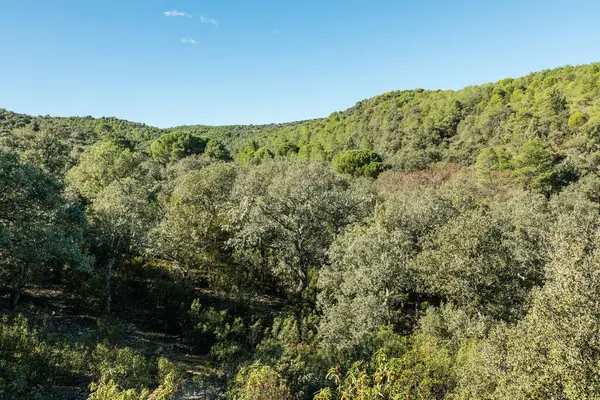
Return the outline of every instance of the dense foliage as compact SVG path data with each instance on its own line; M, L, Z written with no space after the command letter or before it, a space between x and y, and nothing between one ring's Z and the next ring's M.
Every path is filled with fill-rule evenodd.
M257 126L187 126L164 130L113 119L31 117L0 110L0 281L5 297L0 324L0 398L53 398L61 386L78 386L89 399L175 399L191 386L207 395L241 399L596 399L600 397L600 63L546 71L457 91L406 91L386 93L323 119L288 124ZM66 332L61 328L82 314L96 323ZM43 311L59 301L61 321ZM52 292L50 305L38 306Z

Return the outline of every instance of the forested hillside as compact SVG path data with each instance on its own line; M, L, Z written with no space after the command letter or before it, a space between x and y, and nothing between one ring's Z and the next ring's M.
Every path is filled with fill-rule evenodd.
M0 399L183 399L187 398L272 399L570 399L600 399L600 159L600 63L552 70L455 91L400 90L362 101L351 109L312 121L256 126L183 126L166 130L115 119L34 117L0 110Z

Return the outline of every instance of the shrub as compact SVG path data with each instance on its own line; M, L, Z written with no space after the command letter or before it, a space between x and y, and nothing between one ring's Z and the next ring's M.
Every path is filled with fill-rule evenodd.
M315 396L316 400L343 399L441 399L454 386L453 368L453 359L445 348L433 338L425 337L418 337L408 351L400 357L390 359L383 349L374 355L372 362L368 363L361 361L355 362L345 375L337 368L332 368L327 376L335 383L335 391L328 388L322 390Z
M126 332L125 326L118 320L114 318L101 318L97 320L96 339L99 342L105 342L109 344L115 344L121 341L124 336Z
M217 310L212 307L203 307L198 299L193 301L189 314L191 324L191 328L189 334L196 344L203 345L207 347L211 346L215 343L230 340L234 340L245 336L245 327L242 319L229 317L227 310Z
M238 400L292 400L292 395L278 372L270 367L257 363L242 369L235 378L231 389L228 394L231 399Z
M125 388L140 389L146 387L156 385L156 380L154 377L156 373L156 366L131 348L125 348L121 349L108 347L100 343L92 353L92 370L94 375L99 381L108 382L114 381L118 385Z
M79 345L68 345L63 342L55 340L43 332L31 328L28 320L23 315L13 319L3 316L0 320L0 399L18 399L32 397L43 394L46 388L62 383L67 383L72 380L74 375L84 372L87 367L84 349Z
M146 387L135 389L124 389L122 385L107 375L103 375L100 379L98 383L93 382L90 386L91 394L87 400L170 400L181 385L185 377L183 370L165 358L159 358L157 365L159 385L156 389L152 391Z

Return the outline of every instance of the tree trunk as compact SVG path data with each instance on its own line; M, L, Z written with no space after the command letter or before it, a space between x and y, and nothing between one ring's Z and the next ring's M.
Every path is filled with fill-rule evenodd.
M298 285L296 289L296 293L298 294L302 292L305 289L306 285L304 281L305 280L300 279Z
M11 293L10 308L12 310L16 309L20 301L21 295L21 286L19 282L13 282L12 287Z
M111 285L112 277L114 262L115 262L112 256L108 261L106 266L105 285L104 295L105 299L105 312L107 315L110 314L111 310L112 295L111 294Z
M303 247L301 241L295 244L298 253L299 261L298 265L296 269L296 273L299 279L299 282L295 292L300 293L308 286L308 278L307 274L309 262L308 261L308 257Z
M302 266L299 266L296 272L298 276L299 281L298 285L296 289L296 293L301 293L307 286L308 281L307 276Z
M416 296L415 309L415 318L418 319L419 317L420 305L421 295L419 292Z

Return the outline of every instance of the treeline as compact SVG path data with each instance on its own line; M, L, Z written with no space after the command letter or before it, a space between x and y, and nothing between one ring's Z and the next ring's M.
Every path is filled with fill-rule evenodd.
M458 91L408 91L388 93L321 120L255 127L186 127L164 130L112 119L30 117L3 111L0 119L0 278L15 309L24 291L58 284L64 297L115 325L136 310L148 316L220 366L203 384L216 386L231 399L594 399L600 397L600 297L598 252L600 220L598 157L600 64L557 69ZM110 346L118 342L102 322L87 341L58 342L22 319L4 319L0 337L0 398L33 398L70 379L93 381L91 399L171 399L185 379L176 362ZM34 362L46 366L33 374Z
M336 154L345 149L371 150L381 155L391 169L406 171L419 170L439 161L471 166L483 148L501 146L516 150L527 140L538 137L550 144L557 153L579 157L597 152L594 146L598 123L598 105L600 64L592 64L587 66L568 67L536 73L517 79L505 79L495 83L471 87L456 91L434 91L416 90L392 92L360 102L354 107L342 112L333 113L328 118L286 126L251 139L241 150L240 160L254 163L283 154L305 159L331 160Z

